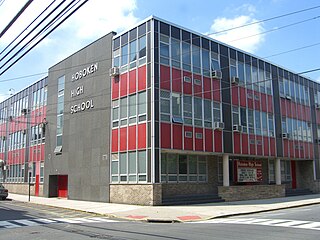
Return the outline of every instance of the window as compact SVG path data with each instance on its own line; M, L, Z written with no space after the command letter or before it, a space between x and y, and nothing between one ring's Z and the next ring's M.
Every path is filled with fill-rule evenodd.
M212 128L212 112L211 101L209 100L204 99L204 126L210 128Z
M127 153L120 153L119 163L120 177L120 182L125 181L127 181Z
M213 102L213 121L216 122L221 122L221 104L218 102Z
M204 49L202 49L202 63L203 75L209 77L210 77L210 66L209 51Z
M185 42L182 42L182 57L183 69L189 71L191 71L191 57L190 48L190 44Z
M268 122L267 113L265 112L261 112L262 124L262 132L263 136L268 136L268 128L267 124Z
M280 96L283 96L281 97L285 96L284 87L284 83L282 78L280 78L279 81L279 88Z
M175 67L179 68L181 67L180 64L181 66L180 59L181 54L180 45L180 41L173 39L171 39L171 58L172 66Z
M127 105L128 107L127 102L127 97L125 97L120 99L120 126L128 125L127 124Z
M246 81L246 86L248 89L252 89L252 85L251 70L251 65L247 64L245 64Z
M139 47L139 59L144 58L146 55L146 36L143 36L138 39ZM142 61L140 61L142 60L139 60L139 65L143 64L143 59Z
M195 135L196 139L203 139L203 134L201 133L196 133Z
M274 125L273 116L272 114L268 114L268 120L269 134L270 137L274 137Z
M216 70L220 70L219 55L217 53L211 52L211 69L212 71Z
M280 162L281 168L281 181L286 182L291 181L291 170L290 161L282 161Z
M200 86L201 86L201 79L195 78L194 79L194 84Z
M164 64L169 65L169 37L165 36L166 35L161 35L160 38L160 63Z
M136 95L130 95L129 98L129 124L133 124L136 123Z
M192 58L193 68L193 72L196 73L200 74L201 73L201 69L200 52L200 48L196 46L192 45Z
M174 183L181 182L206 182L208 173L207 172L207 161L206 157L202 156L190 155L166 154L162 153L161 156L161 182L170 182Z
M233 124L234 125L239 125L239 109L238 107L234 107L233 105L232 110Z
M249 132L250 134L254 134L254 115L253 110L249 109L248 110L248 124Z
M259 91L258 75L258 71L256 67L252 66L252 80L254 88L255 91Z
M119 178L118 173L119 175L119 154L112 154L111 157L111 181L114 182L118 182Z
M202 99L200 98L196 98L195 96L194 101L194 125L197 126L202 126Z
M161 121L165 121L170 122L170 92L161 90L160 93L160 105L161 117Z
M246 109L244 108L240 108L240 115L241 125L243 129L241 130L245 133L247 133L247 118Z
M237 64L236 60L230 58L230 77L235 77L239 76L237 74Z
M113 122L112 127L118 127L119 125L119 100L116 100L112 101L112 118Z
M44 181L44 162L40 162L40 183L43 183Z
M274 160L269 160L269 183L274 182L275 182L275 171Z
M283 81L284 86L284 90L285 96L290 96L290 85L289 80L284 78Z
M123 46L122 45L121 52L121 66L124 66L128 64L128 44L127 44Z
M287 133L287 125L286 118L284 117L282 117L282 133Z
M129 59L130 65L130 69L136 67L137 53L137 41L135 40L131 42L130 43L130 52Z
M128 157L128 164L129 178L129 182L136 182L137 180L137 161L136 157L137 153L135 151L133 152L129 152Z
M255 110L255 121L256 133L257 135L261 135L262 134L261 129L261 120L260 111Z
M65 80L65 76L61 76L58 80L58 97L57 116L57 120L56 139L56 147L55 152L56 154L60 154L62 149L62 140L63 130L64 112L63 114L64 108L64 96Z
M181 98L181 94L176 93L172 93L172 115L175 117L181 118L182 114Z
M143 182L147 181L146 175L147 171L147 160L146 151L138 151L138 180L139 182Z
M147 101L146 96L146 91L142 91L144 92L139 92L138 95L138 110L139 118L139 122L146 121L146 106L147 108L146 99Z
M192 97L190 96L184 95L183 98L183 107L184 119L184 123L187 124L192 125Z
M239 81L241 84L242 85L246 84L245 83L245 77L244 64L242 62L238 61L237 64L238 62L238 73Z

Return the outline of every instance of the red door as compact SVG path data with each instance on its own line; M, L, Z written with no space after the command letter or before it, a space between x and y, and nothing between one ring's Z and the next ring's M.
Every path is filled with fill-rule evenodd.
M67 198L68 194L68 175L61 175L59 176L58 177L58 197L65 198Z

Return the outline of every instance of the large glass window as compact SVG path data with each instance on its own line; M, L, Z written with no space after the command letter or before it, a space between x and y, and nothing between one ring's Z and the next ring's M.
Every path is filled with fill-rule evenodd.
M262 133L264 136L268 136L268 122L267 113L265 112L261 112L262 124Z
M127 65L128 63L128 44L127 44L123 46L122 45L121 52L121 66Z
M249 109L248 110L248 124L249 132L250 134L254 134L254 115L253 110Z
M171 52L172 66L179 68L181 67L180 60L181 54L180 45L180 41L173 39L171 39Z
M161 90L160 95L160 107L161 117L161 121L166 121L170 122L170 92Z
M232 110L233 124L234 125L240 125L239 122L239 109L238 107L234 107L233 105Z
M211 101L209 100L204 100L204 125L205 127L212 128L212 112Z
M247 118L246 109L244 108L240 108L240 115L241 121L241 125L243 129L242 129L244 133L247 133Z
M216 122L221 122L221 104L218 102L213 102L213 121Z
M202 63L203 75L209 77L210 77L210 66L209 51L204 49L202 49Z
M202 99L200 98L196 98L195 96L194 101L194 125L198 126L202 126Z
M190 96L184 95L183 98L183 105L184 119L184 123L187 124L192 125L192 97Z
M190 44L185 42L182 42L182 58L183 68L184 70L191 71L191 59Z
M200 74L201 72L201 67L200 48L196 46L192 45L192 58L193 68L193 72L196 73Z
M142 91L144 92L139 92L138 95L138 110L139 118L139 122L144 121L146 121L146 109L147 105L146 100L147 102L146 95L146 91Z
M255 121L256 133L257 135L261 135L261 120L260 111L257 111L256 109L255 114Z
M129 124L133 124L136 123L136 111L137 113L136 108L136 94L132 95L130 95L129 98Z
M182 111L181 98L181 94L177 93L172 93L172 108L173 122L182 123Z

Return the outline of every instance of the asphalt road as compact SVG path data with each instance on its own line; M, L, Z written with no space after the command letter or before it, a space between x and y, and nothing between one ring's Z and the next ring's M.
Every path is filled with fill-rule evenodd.
M41 239L51 240L64 239L72 240L91 239L130 240L160 240L167 239L171 240L230 239L234 240L263 239L268 239L287 240L291 239L316 240L320 239L320 205L311 206L264 213L241 216L229 218L216 219L197 223L155 223L133 222L124 221L117 219L109 219L102 216L69 210L19 202L0 201L0 239L12 240Z

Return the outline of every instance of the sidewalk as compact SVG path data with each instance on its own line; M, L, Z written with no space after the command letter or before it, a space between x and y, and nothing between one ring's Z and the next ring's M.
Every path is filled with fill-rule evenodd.
M315 194L311 195L292 197L244 201L193 205L179 206L143 206L120 204L95 202L81 201L55 198L31 197L31 203L51 206L93 213L100 214L112 217L130 220L137 220L153 222L181 222L206 220L214 218L224 217L276 210L316 204L320 204L320 194ZM28 196L15 194L10 193L8 198L17 201L28 202Z

